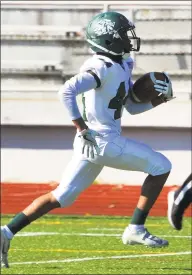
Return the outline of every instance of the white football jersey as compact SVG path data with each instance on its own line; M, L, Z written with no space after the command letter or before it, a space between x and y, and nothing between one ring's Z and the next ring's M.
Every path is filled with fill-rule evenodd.
M102 55L94 55L86 61L80 69L81 72L86 71L93 72L93 76L94 75L99 87L98 87L82 94L84 119L85 119L87 124L90 128L99 132L106 133L121 133L121 118L124 107L125 102L127 98L131 79L131 70L128 65L126 61L122 61L122 65L121 65Z

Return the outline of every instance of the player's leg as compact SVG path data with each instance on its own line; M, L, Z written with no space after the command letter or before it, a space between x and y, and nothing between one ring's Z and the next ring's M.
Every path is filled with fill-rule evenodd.
M153 150L148 146L142 143L137 142L133 140L128 139L124 137L118 137L112 142L108 142L103 149L103 155L95 161L107 166L112 167L119 169L134 171L140 171L148 174L142 186L141 190L141 194L138 201L137 206L133 214L130 225L126 229L123 235L123 243L132 243L137 242L153 246L163 246L168 244L168 242L159 238L155 237L148 233L144 226L147 217L151 209L158 197L167 179L171 169L171 163L165 156L160 153Z
M168 219L170 224L177 230L181 230L182 228L182 224L183 216L185 211L192 202L192 173L191 173L179 188L175 191L170 191L168 194Z
M8 260L8 252L10 245L10 241L14 236L15 234L28 225L34 220L55 208L60 207L59 203L56 200L51 193L48 193L36 199L25 209L23 211L19 213L11 220L9 224L1 227L1 266L4 267L8 268L9 267Z
M92 184L95 179L99 174L103 168L103 165L91 163L91 162L80 155L78 157L78 154L67 168L63 175L62 179L59 185L52 193L59 203L60 203L61 207L65 207L71 205L82 191L83 191Z
M36 199L26 208L22 212L18 214L6 225L1 228L1 265L4 267L9 267L8 262L7 254L9 249L10 244L10 240L14 237L15 234L35 220L47 213L51 210L59 207L63 207L68 206L74 202L78 195L92 183L100 172L104 166L94 164L89 162L89 161L74 157L66 168L61 181L58 187L54 190Z
M149 233L145 227L145 223L150 211L157 199L169 175L171 168L171 164L169 160L163 155L158 152L156 152L149 147L144 144L138 143L134 141L127 140L126 150L124 152L121 158L123 163L127 163L128 170L141 171L148 174L141 188L141 193L137 205L135 209L130 223L123 233L122 240L124 244L130 244L141 243L148 246L159 247L168 245L167 241L160 238Z

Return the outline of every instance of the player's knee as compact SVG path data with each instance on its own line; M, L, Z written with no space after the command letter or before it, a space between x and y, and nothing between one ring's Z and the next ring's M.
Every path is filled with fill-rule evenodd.
M76 198L77 197L72 196L68 197L66 196L60 195L56 197L56 198L59 203L61 208L67 207L71 205L72 205ZM54 192L53 195L55 195Z
M70 206L76 199L79 193L80 192L74 192L78 190L75 190L71 189L73 190L67 189L69 190L62 190L64 189L59 187L61 186L58 187L54 190L52 192L53 195L59 203L61 207L61 208Z
M61 208L67 207L73 204L76 198L77 197L72 197L74 198L66 198L68 199L64 198L63 199L61 198L59 202L61 206Z
M170 172L171 168L172 170L172 165L169 159L162 154L157 152L150 170L150 174L154 176L164 174Z
M166 158L166 165L165 166L166 172L170 172L172 168L172 164L170 160Z

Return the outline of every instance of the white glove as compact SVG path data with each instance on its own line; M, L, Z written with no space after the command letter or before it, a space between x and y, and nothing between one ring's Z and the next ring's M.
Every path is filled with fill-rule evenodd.
M168 83L165 78L165 81L158 80L154 81L157 83L154 86L155 90L160 93L163 94L167 102L168 101L174 99L173 95L172 84L170 79L167 73L164 72L164 73L167 77L168 79Z
M99 133L93 130L89 129L84 129L83 131L79 132L79 135L77 135L81 138L82 146L82 154L86 154L84 155L87 156L85 157L94 159L95 156L94 149L95 148L97 154L99 155L99 148L96 142L95 137L98 136L102 136Z

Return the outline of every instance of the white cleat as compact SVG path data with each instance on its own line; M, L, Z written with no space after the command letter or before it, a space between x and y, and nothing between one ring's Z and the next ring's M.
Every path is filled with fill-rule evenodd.
M10 241L5 235L4 230L3 232L3 227L1 227L1 267L5 268L9 268L8 259L8 252L10 245Z
M123 244L131 245L138 244L142 244L146 246L153 247L161 247L168 246L168 244L169 244L167 240L160 239L160 238L150 234L145 227L144 230L143 230L132 232L127 226L122 236L122 240Z

